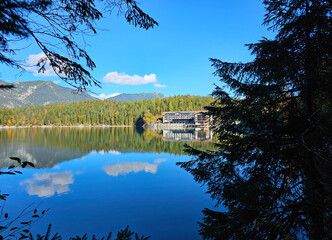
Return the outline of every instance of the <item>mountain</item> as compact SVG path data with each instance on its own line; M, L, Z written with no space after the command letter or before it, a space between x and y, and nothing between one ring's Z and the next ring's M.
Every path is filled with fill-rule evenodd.
M119 102L132 101L144 100L146 99L148 100L151 99L163 98L167 97L163 94L159 92L154 92L156 93L143 93L129 94L125 94L127 93L120 94L116 96L108 98L111 101L121 101Z
M92 100L96 99L86 93L73 93L73 89L65 87L60 86L56 84L51 81L20 81L14 83L15 88L8 90L0 89L0 108L10 108L25 107L33 105L44 105L52 103L67 103L79 101ZM0 85L9 85L10 83L0 80Z

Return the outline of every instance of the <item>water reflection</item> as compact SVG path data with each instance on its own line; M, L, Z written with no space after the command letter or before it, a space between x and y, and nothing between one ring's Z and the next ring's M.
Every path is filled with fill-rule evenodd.
M163 162L166 162L167 160L168 159L164 159L160 158L161 159L156 159L154 162L154 163L159 164Z
M40 173L35 173L33 178L28 179L20 183L22 185L27 185L27 191L29 195L36 195L39 197L50 197L54 195L56 194L54 193L61 194L62 194L70 191L69 186L69 184L73 184L74 182L73 174L70 170L65 172L48 173L38 174Z
M24 206L32 202L39 203L41 198L47 198L42 201L43 207L52 209L43 220L31 225L31 231L37 233L43 233L50 222L54 230L61 234L64 239L85 233L105 235L110 231L114 232L128 225L141 234L150 235L152 239L199 239L197 222L202 218L201 210L205 207L213 208L214 203L203 193L207 190L202 188L193 180L191 175L174 164L179 161L185 161L191 159L183 151L183 143L174 141L164 141L162 131L150 131L138 132L133 128L28 128L26 129L0 129L0 167L9 165L9 156L15 156L20 157L24 160L29 159L35 162L36 169L23 169L23 174L14 176L4 175L1 179L3 184L0 190L9 194L9 200L6 206L6 212L15 212L19 206ZM211 144L207 142L186 142L191 146L203 149L211 148Z
M186 142L197 141L205 141L212 142L212 136L213 138L212 131L211 132L209 128L196 128L194 129L183 129L167 130L163 130L163 140L166 141L182 141Z
M189 140L188 144L197 148L205 148L209 146L207 142L193 142L206 139L207 136L211 137L207 132L195 130L159 131L153 131L149 130L143 131L138 131L134 128L24 128L22 129L0 129L0 168L10 165L9 156L16 156L34 163L37 168L51 168L59 163L73 159L82 158L91 152L106 153L111 153L115 155L128 152L142 152L171 153L177 155L185 155L183 144L185 143L174 141L177 140L182 141Z
M157 173L158 165L162 162L164 162L168 160L166 159L156 159L153 164L152 164L145 162L136 162L122 163L104 166L104 170L108 175L113 176L125 175L132 172L137 173L143 171L146 173L150 173L155 174Z
M138 172L143 171L147 173L151 173L154 174L157 172L157 168L158 166L154 164L152 164L141 162L132 162L128 163L121 163L112 165L108 165L103 168L108 175L113 176L125 175L131 172L137 173Z

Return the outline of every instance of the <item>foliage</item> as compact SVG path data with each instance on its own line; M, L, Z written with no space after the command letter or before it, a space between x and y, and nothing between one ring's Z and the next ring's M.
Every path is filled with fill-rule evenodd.
M35 239L30 231L30 226L35 222L41 219L44 215L50 209L44 210L31 209L31 205L22 210L20 214L12 218L8 213L4 213L4 208L5 204L0 205L0 239L20 239L18 240L27 239L33 240ZM15 169L20 168L24 168L27 166L35 167L33 163L27 161L23 161L17 157L10 157L11 160L15 161L16 164L9 166L7 170L1 170L0 175L8 174L12 175L19 174L23 173ZM133 235L135 236L135 240L147 240L151 237L140 236L136 233L130 230L128 225L124 230L120 230L117 234L116 240L131 240ZM62 240L61 236L57 233L51 236L51 226L50 224L44 236L37 233L36 240ZM85 234L81 237L77 236L69 239L74 240L88 240L87 234ZM0 201L3 202L7 201L8 194L0 194ZM110 232L107 237L106 240L111 240L112 233ZM96 236L92 235L92 240L97 240ZM102 237L101 240L105 239L105 237Z
M10 109L0 109L0 125L15 126L46 125L54 125L58 126L65 125L71 126L72 125L132 125L145 123L137 120L142 119L149 122L158 120L161 116L162 112L170 110L168 105L173 105L176 111L185 111L190 109L201 110L212 102L212 97L204 97L187 95L185 96L177 96L160 99L144 100L132 102L121 102L105 100L103 101L92 101L76 102L65 104L51 104L44 106L33 106L24 108Z
M37 65L39 73L46 71L47 65L50 65L59 78L80 90L85 90L87 86L95 85L100 86L99 81L93 78L89 71L95 68L95 64L83 47L79 46L79 37L84 38L85 35L97 34L95 22L103 17L102 13L100 9L110 12L116 8L120 14L123 14L128 23L146 29L151 28L158 24L154 19L141 10L135 0L83 0L79 1L73 0L2 0L0 4L0 63L13 67L24 69L26 66L20 61L14 58L15 54L18 50L16 45L18 41L29 40L36 44L42 51L45 56L40 58ZM83 66L82 60L85 62Z
M61 236L60 237L58 233L55 233L52 237L51 234L51 223L48 227L47 231L46 231L45 235L43 235L37 234L36 239L37 240L60 240L62 239ZM30 231L28 239L33 240L35 239Z
M5 203L9 194L4 194L0 192L0 200L2 204L0 206L0 239L13 238L23 239L28 238L27 234L31 232L29 229L31 224L41 219L44 215L49 209L41 210L33 209L31 204L24 209L16 216L11 216L5 212ZM34 164L28 161L23 161L17 157L11 157L9 158L16 163L11 165L5 170L1 170L0 175L8 174L11 175L22 174L22 172L17 170L19 168L24 168L27 166L34 167Z
M131 231L128 226L124 229L119 231L115 240L131 240L133 235L135 236L135 240L147 240L151 237L144 237L144 235L140 236L136 233ZM30 232L29 239L31 240L35 240L33 239L40 240L60 240L63 238L57 234L59 233L54 234L52 238L51 235L51 226L50 224L45 235L39 235L38 233L35 239L31 233ZM71 240L88 240L88 236L85 233L82 237L78 236L69 238ZM111 240L112 235L111 231L106 238L103 237L99 240ZM94 234L91 239L94 240L98 240Z
M22 172L17 170L19 168L24 168L27 166L35 167L34 164L28 161L22 161L20 158L16 157L10 157L11 160L15 162L15 164L10 165L7 169L3 170L2 168L0 171L0 175L6 175L4 174L11 175L22 174ZM2 200L6 200L7 194L2 195L1 193L0 195L0 199Z
M332 153L331 149L332 143L332 101L331 97L332 85L332 1L288 0L263 0L267 12L264 23L277 32L274 40L264 39L257 43L247 45L256 59L248 63L230 63L211 58L212 65L216 68L215 75L233 91L232 95L217 87L213 94L218 100L208 109L216 122L215 131L218 135L218 151L206 152L189 149L194 158L188 162L179 163L183 168L192 173L196 181L207 185L208 191L218 204L223 204L227 210L222 212L205 209L200 233L204 239L332 239L332 217Z
M161 119L162 119L162 115L158 115L154 116L150 111L151 110L148 110L144 112L143 121L143 122L148 124L151 123L161 122L160 118Z
M49 225L45 235L37 234L35 239L30 231L30 226L35 222L41 219L49 209L43 210L31 209L31 205L22 210L20 214L12 218L8 213L4 213L4 208L5 204L0 206L0 239L19 239L42 240L61 240L62 238L57 232L51 237L51 225ZM0 175L7 174L13 175L18 174L23 174L19 171L14 169L20 168L24 168L27 166L35 167L33 163L27 161L23 161L19 158L15 157L10 157L11 160L15 161L16 164L9 166L7 170L1 170ZM140 236L136 233L130 230L128 225L125 229L119 231L115 240L131 240L133 235L135 236L134 240L147 240L151 237ZM70 238L70 240L88 240L87 234L85 234L81 237L78 236ZM8 194L0 194L0 201L4 202L7 200ZM111 240L112 233L110 232L106 238L102 236L101 240ZM92 240L97 240L96 236L92 235ZM23 220L27 218L29 220Z

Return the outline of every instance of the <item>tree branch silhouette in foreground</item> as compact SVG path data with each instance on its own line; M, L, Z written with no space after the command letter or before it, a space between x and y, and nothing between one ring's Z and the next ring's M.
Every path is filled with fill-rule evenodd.
M0 63L16 68L23 69L32 66L26 66L24 61L15 58L15 54L20 50L17 46L17 43L21 43L26 40L37 45L41 50L43 55L37 63L38 71L42 73L46 71L46 67L49 65L57 76L79 91L84 91L90 86L100 86L100 82L91 75L90 71L94 69L96 65L85 50L78 42L84 42L84 36L97 34L97 31L95 22L103 17L101 9L106 13L110 13L117 10L119 15L123 15L128 23L147 30L159 24L141 9L136 0L28 0L4 0L0 2Z

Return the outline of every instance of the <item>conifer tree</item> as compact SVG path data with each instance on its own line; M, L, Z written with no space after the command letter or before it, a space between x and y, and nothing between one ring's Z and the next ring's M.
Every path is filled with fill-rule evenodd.
M204 239L332 239L332 200L331 196L332 188L332 95L332 2L324 0L264 0L266 11L264 23L277 33L274 40L263 39L257 43L247 45L256 59L248 63L230 63L211 58L212 66L216 69L215 75L232 90L232 94L217 86L213 94L218 100L208 109L216 122L215 131L218 137L218 151L206 152L189 149L194 159L179 164L194 175L195 180L206 185L210 194L217 202L225 207L225 211L213 211L205 208L200 232Z

